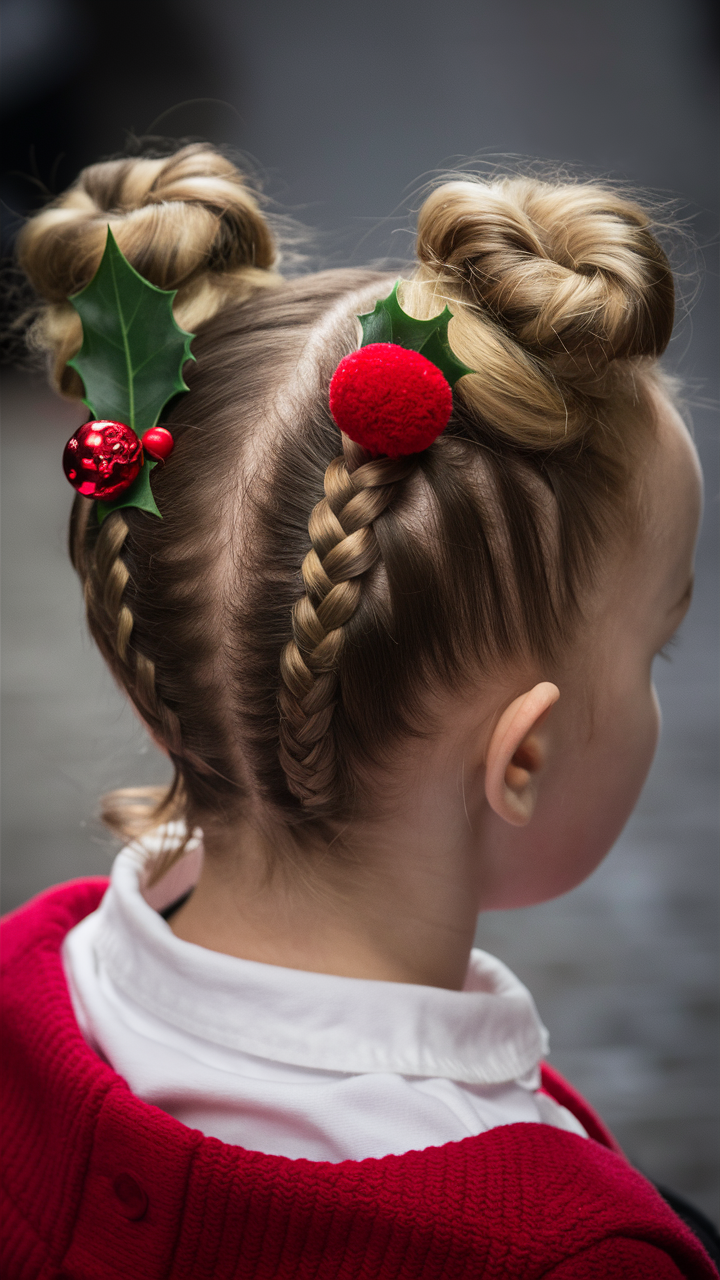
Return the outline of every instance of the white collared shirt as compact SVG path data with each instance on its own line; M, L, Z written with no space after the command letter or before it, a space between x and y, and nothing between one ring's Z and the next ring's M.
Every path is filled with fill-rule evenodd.
M195 883L202 855L197 846L152 890L143 889L145 850L134 844L117 855L110 885L100 907L66 935L63 956L74 1008L86 1041L125 1079L134 1094L208 1136L270 1154L334 1161L380 1156L443 1144L514 1122L546 1123L586 1136L577 1119L539 1090L539 1062L547 1050L547 1036L528 991L500 961L480 950L472 950L465 986L460 992L425 986L326 975L239 959L177 939L159 912Z

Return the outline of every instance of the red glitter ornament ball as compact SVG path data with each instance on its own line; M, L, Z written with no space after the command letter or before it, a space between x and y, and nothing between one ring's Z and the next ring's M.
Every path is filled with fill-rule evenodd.
M174 447L174 441L170 431L163 427L157 426L145 431L141 439L143 448L150 457L157 461L164 462L170 455Z
M330 384L330 409L340 430L374 455L382 454L395 458L423 451L441 434L447 425L452 411L452 391L449 383L438 367L418 352L392 343L368 344L344 358L337 367Z
M86 422L68 441L63 454L63 469L68 480L81 495L95 499L113 499L125 490L135 480L143 464L143 450L141 442L131 427L119 422L101 420Z

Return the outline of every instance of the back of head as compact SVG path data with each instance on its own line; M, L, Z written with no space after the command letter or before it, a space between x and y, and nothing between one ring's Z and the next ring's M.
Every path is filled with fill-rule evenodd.
M602 186L518 178L451 181L434 190L419 212L417 264L402 287L402 306L420 318L450 306L452 350L475 371L458 382L449 427L428 450L407 459L373 458L340 434L328 409L328 383L340 359L358 346L358 315L391 291L392 278L377 272L340 269L284 282L272 269L276 251L271 233L238 170L209 147L197 146L163 160L116 161L86 169L71 190L26 225L20 260L47 305L35 338L54 352L56 384L72 395L80 391L65 363L80 346L79 324L64 299L89 281L100 259L108 223L131 265L156 286L177 289L176 318L197 334L186 376L190 390L168 414L177 447L152 480L163 521L137 510L116 511L99 526L92 501L76 498L71 537L74 561L84 582L90 627L115 675L176 764L177 784L146 822L177 812L206 827L242 816L301 842L326 842L377 802L379 772L392 763L403 738L431 731L430 693L458 689L516 661L553 659L570 642L599 561L630 516L629 483L652 424L652 365L670 339L674 290L669 266L640 207ZM133 829L115 809L115 824Z

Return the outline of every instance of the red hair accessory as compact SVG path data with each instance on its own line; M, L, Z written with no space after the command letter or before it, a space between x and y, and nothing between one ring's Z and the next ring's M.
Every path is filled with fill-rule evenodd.
M166 405L178 394L188 389L181 372L186 361L194 358L189 350L193 335L179 328L173 316L174 291L161 290L147 281L125 259L108 227L105 251L92 281L79 293L68 298L82 320L83 340L81 349L69 364L83 380L84 398L94 420L84 424L67 443L62 462L68 481L84 496L98 500L97 513L99 523L116 508L134 507L161 518L150 483L153 467L169 458L174 443L170 431L156 424Z
M141 439L145 453L157 461L164 462L170 455L174 447L174 441L169 429L157 425L145 431Z
M391 343L374 343L355 351L343 359L335 372L330 385L330 409L342 432L374 455L383 454L395 458L425 450L445 430L452 411L452 392L448 381L436 366L419 352Z
M330 409L340 430L370 453L395 458L423 451L445 430L452 412L452 388L457 379L473 371L457 359L450 348L447 333L451 313L447 307L440 315L426 321L416 320L403 311L397 299L398 281L389 296L377 303L373 312L359 317L363 330L363 342L360 349L345 357L336 369L330 384Z
M164 427L149 428L140 439L132 428L123 423L109 420L93 420L80 427L67 443L63 455L63 469L68 480L82 496L105 501L114 501L134 484L144 465L152 466L157 461L163 461L171 454L174 443L171 433ZM144 451L153 459L153 463L145 464Z

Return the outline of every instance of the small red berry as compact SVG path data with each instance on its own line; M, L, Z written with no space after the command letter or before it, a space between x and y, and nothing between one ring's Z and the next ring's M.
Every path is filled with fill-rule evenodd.
M170 455L174 447L174 441L170 431L163 427L157 426L145 431L142 437L142 445L148 455L157 461L164 462Z
M138 475L143 464L143 451L141 442L132 428L122 423L104 420L86 422L68 441L63 454L63 469L68 480L81 495L95 499L113 499L129 487Z
M452 391L449 383L438 367L418 352L392 343L378 343L365 346L345 357L337 367L330 384L330 409L340 430L375 456L381 454L396 458L425 450L445 430L452 411Z

